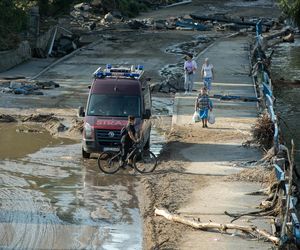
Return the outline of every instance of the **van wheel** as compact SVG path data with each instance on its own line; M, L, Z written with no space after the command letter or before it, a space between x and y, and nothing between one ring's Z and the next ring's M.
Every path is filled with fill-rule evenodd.
M90 158L90 153L86 152L82 147L82 157L86 159Z

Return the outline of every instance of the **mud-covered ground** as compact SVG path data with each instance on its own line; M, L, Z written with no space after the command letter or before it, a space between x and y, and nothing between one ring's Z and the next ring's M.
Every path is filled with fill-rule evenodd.
M92 73L99 65L112 64L144 64L147 73L152 79L152 83L159 83L162 79L160 74L162 69L169 68L171 64L181 69L183 51L190 50L196 55L209 45L211 41L219 39L233 33L232 31L218 32L213 30L205 32L170 30L142 30L134 31L123 27L104 31L100 34L99 42L90 47L82 49L78 54L56 65L40 76L38 80L52 80L59 83L60 87L55 89L43 90L44 96L26 96L1 93L0 105L1 137L6 140L0 153L2 164L1 190L5 196L1 211L9 211L0 218L9 218L0 222L4 233L1 241L3 246L18 247L38 249L42 246L51 246L60 249L92 249L101 246L105 249L112 247L120 248L125 241L127 249L139 249L143 245L144 249L176 249L185 226L169 222L154 216L154 207L163 207L173 212L189 199L189 194L194 190L199 189L209 181L207 177L183 172L190 161L178 153L190 143L196 144L203 139L203 134L199 133L199 127L188 126L171 128L171 121L173 94L153 94L154 116L152 120L155 133L153 147L157 147L159 152L162 142L165 146L159 157L159 166L152 175L136 176L123 172L114 177L107 177L99 173L94 158L84 162L80 158L80 131L83 123L76 115L77 106L85 106ZM214 1L196 0L191 4L142 14L139 18L148 18L161 19L193 13L197 14L210 13L225 13L232 16L257 17L275 17L279 12L273 9L273 1ZM249 137L238 130L209 130L208 137L211 142L218 142L220 137L232 140ZM8 72L1 73L0 77L11 76L34 76L40 69L37 65L30 62ZM21 238L13 233L16 228L23 233L28 229L34 232L42 231L47 233L48 241L44 241L45 234L26 235L23 246ZM76 239L75 244L67 244L58 234L63 232L66 227L68 240ZM206 37L209 42L199 42L199 36ZM17 135L23 135L22 140L18 141ZM10 123L2 122L6 119L11 119ZM26 206L22 208L22 200L26 202ZM137 219L140 212L142 220ZM143 236L139 234L143 227ZM132 235L137 236L129 240ZM17 148L15 142L20 144ZM20 215L25 211L25 216ZM32 223L31 227L25 226Z

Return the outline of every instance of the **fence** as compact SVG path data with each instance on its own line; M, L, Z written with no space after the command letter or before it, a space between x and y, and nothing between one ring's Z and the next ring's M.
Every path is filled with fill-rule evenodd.
M267 68L264 61L266 58L261 46L262 40L262 33L261 24L259 21L256 26L256 42L255 46L257 50L254 67L256 67L256 72L254 75L254 79L259 93L263 100L262 106L266 109L273 124L274 130L273 140L274 154L277 155L279 151L285 148L288 153L288 159L289 165L287 168L286 163L287 159L278 158L273 165L275 170L277 180L280 184L282 194L284 217L282 219L281 223L280 244L281 246L292 240L299 248L300 244L300 224L296 207L298 197L292 196L292 188L291 188L293 176L293 168L294 162L290 160L289 153L286 147L280 144L279 139L279 126L277 117L274 110L274 102L275 98L273 94L272 80L271 79Z

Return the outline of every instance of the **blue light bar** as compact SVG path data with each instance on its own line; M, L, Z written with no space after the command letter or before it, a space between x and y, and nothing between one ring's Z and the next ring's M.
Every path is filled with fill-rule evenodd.
M101 70L101 67L100 67L93 73L94 77L99 78L103 78L111 76L115 77L140 78L144 72L144 66L142 65L138 65L134 67L132 65L130 70L130 68L122 67L118 67L114 68L111 64L107 64L105 69Z
M123 76L128 77L138 77L141 75L137 73L124 73Z
M144 66L142 65L138 65L134 68L138 70L143 70L144 68Z
M97 72L95 75L96 77L101 78L107 76L112 76L112 73L108 72L104 72L100 71L101 72Z

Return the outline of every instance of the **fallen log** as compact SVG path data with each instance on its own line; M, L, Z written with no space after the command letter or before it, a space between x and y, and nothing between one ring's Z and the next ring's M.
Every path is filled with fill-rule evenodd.
M157 215L163 216L165 218L171 221L178 222L183 224L188 225L194 228L202 230L216 229L222 231L220 232L225 232L230 229L237 230L253 235L253 234L257 234L257 237L261 236L272 242L277 245L279 244L279 238L274 236L269 233L254 226L244 226L230 223L226 224L217 223L211 222L204 223L196 220L183 217L175 214L171 214L170 212L165 209L158 209L156 208L154 213Z
M286 36L292 33L293 31L294 30L290 27L287 27L283 28L283 29L279 31L268 35L264 37L264 39L269 40L279 37Z

